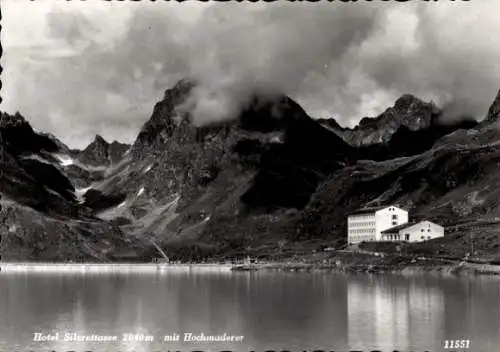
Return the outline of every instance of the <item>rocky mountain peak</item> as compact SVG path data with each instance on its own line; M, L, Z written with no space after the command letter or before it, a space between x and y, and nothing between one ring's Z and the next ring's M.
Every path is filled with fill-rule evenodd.
M17 127L27 127L31 128L29 124L23 116L18 112L17 112L13 115L7 114L9 113L2 112L0 115L0 128Z
M405 94L398 98L394 104L394 108L399 110L402 111L406 111L413 108L418 107L424 107L428 105L428 104L417 97L411 94Z
M195 80L189 79L182 79L176 83L173 87L168 89L165 91L163 100L172 102L174 104L178 103L178 100L183 100L187 94L189 94L192 89L196 84Z
M152 148L157 149L171 138L173 134L188 133L198 134L202 131L218 129L225 130L231 125L240 127L250 132L275 132L282 129L292 120L304 119L307 115L299 105L286 96L282 95L266 95L255 93L235 119L197 127L191 124L189 113L182 112L177 109L188 97L191 91L196 85L195 81L188 79L184 79L175 84L172 88L166 90L162 100L156 104L149 120L145 122L132 148L132 154L136 156L146 153Z
M99 135L96 135L93 141L85 148L83 152L90 151L96 153L94 152L101 153L107 153L107 150L109 146L109 144L104 138Z
M188 96L195 84L192 80L185 79L179 81L171 88L166 90L162 100L155 104L152 115L143 125L131 149L133 157L141 157L141 154L149 154L150 150L164 143L172 134L177 124L176 120L178 121L183 119L176 119L178 113L175 108L183 103Z
M494 101L490 107L487 115L485 120L486 122L490 122L497 121L500 117L500 89Z
M103 137L97 134L92 142L82 151L76 152L76 157L82 162L94 166L107 166L111 164L116 164L123 156L125 152L129 149L130 145L118 142L116 140L111 143L107 142Z
M364 146L383 143L387 143L400 128L405 128L411 131L417 131L428 128L434 124L441 112L432 102L425 102L411 94L405 94L395 101L394 106L390 107L377 117L372 118L366 117L360 120L359 125L352 129L343 128L334 121L321 120L320 123L324 126L335 132L351 145L356 146Z
M93 142L91 142L98 145L102 145L106 146L110 144L103 138L103 137L98 134L96 134L96 135Z
M404 126L412 130L418 130L429 127L434 122L433 120L436 115L440 113L436 106L432 103L425 102L414 96L409 94L405 94L396 101L393 107L388 109L377 118L376 117L377 122L383 122L378 127L386 128L392 126L396 127Z
M97 166L107 165L110 163L109 158L109 144L104 138L99 135L96 135L93 141L82 151L78 157L80 161L86 164Z
M16 114L12 115L2 112L0 115L0 131L2 135L1 144L6 147L7 151L13 155L24 154L38 153L42 151L53 152L57 151L59 149L59 145L52 139L44 135L35 132L27 120L18 112Z

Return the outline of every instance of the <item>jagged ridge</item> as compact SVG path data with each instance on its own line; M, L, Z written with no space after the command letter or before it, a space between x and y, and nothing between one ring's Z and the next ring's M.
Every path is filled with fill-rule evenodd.
M98 219L91 209L78 203L75 194L75 189L60 163L57 155L69 153L69 148L52 136L35 132L28 123L19 113L12 115L0 113L0 234L1 240L0 255L3 260L95 260L99 261L117 259L120 251L127 248L138 256L137 240L130 239L117 227Z
M129 235L142 239L140 247L145 257L158 255L150 240L154 238L172 257L193 259L208 256L231 256L276 249L278 244L298 242L311 239L341 245L345 239L344 222L346 212L369 203L397 202L406 205L412 213L452 225L464 220L473 222L479 211L488 222L500 212L490 187L497 183L497 153L500 137L496 130L481 130L472 120L450 125L441 124L439 120L441 113L434 105L425 103L412 96L404 96L392 107L375 119L363 119L358 127L351 130L342 128L335 123L312 120L297 103L284 95L262 96L257 93L234 119L199 127L192 124L190 114L176 109L189 95L196 83L185 80L166 91L163 99L155 105L152 116L143 126L128 155L124 155L115 163L109 162L102 178L95 180L84 204L74 205L78 210L85 209L92 215L96 209L100 218L120 226L122 233L112 238ZM85 150L99 166L109 159L109 144L99 137ZM497 242L488 240L480 250L493 251ZM15 155L7 153L11 161L17 162ZM495 115L495 103L488 116ZM452 237L449 248L458 243ZM99 226L113 226L101 221Z

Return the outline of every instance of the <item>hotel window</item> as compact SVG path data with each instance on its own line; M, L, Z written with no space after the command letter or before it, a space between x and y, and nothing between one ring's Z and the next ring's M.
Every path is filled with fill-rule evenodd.
M392 221L392 225L397 225L397 221Z
M409 234L405 234L405 240L408 241L410 240L410 235Z
M398 219L398 215L397 214L393 214L395 215L392 215L392 220L397 220Z

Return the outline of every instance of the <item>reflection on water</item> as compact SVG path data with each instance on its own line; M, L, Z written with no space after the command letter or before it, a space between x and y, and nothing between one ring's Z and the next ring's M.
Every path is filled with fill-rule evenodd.
M395 348L407 350L425 346L439 349L441 341L441 332L443 328L444 302L444 293L441 287L428 281L426 285L422 285L414 281L398 279L390 276L382 276L374 278L356 278L348 285L349 337L349 345L371 349L381 348L386 349Z
M15 273L0 275L0 351L26 350L41 351L55 350L60 351L169 351L216 350L258 351L287 349L291 351L319 349L330 350L441 350L444 339L471 339L473 351L494 351L500 344L500 280L493 278L450 278L426 276L379 276L328 274L200 272L194 270L144 274L108 274L104 275ZM154 342L66 342L62 341L40 342L32 341L34 332L55 333L73 332L84 335L121 335L125 333L141 333L155 336ZM186 332L209 335L244 335L242 343L210 343L162 342L162 336Z

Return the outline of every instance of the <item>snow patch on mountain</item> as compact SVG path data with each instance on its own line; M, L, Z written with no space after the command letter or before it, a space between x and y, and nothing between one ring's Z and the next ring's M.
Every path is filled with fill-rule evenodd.
M53 165L52 164L49 159L48 160L37 154L29 154L31 155L26 155L21 157L21 159L30 160L35 160L42 163L47 164Z
M73 159L67 155L63 154L53 154L59 161L62 166L67 166L71 165L75 163L74 159Z
M143 186L139 191L138 190L137 196L139 196L144 193L145 189Z
M79 202L79 203L83 203L84 202L84 198L83 197L87 191L91 189L92 187L92 185L90 185L90 186L82 188L76 188L74 193L75 195L75 196Z

